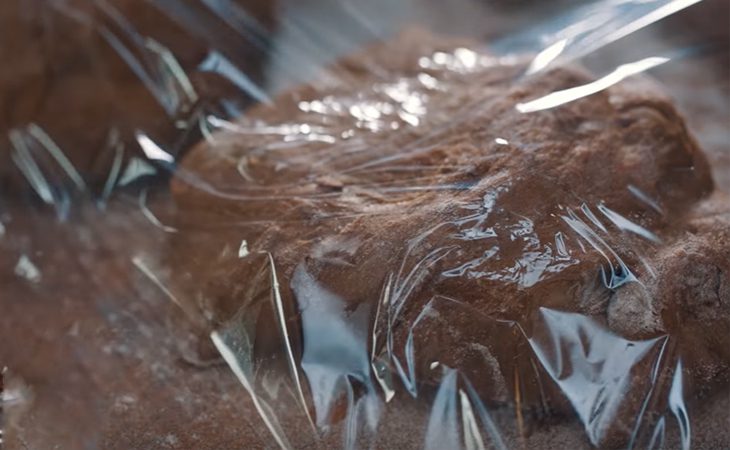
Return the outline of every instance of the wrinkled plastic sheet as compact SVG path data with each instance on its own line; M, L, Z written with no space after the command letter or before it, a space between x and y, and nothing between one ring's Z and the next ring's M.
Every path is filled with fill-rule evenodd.
M730 203L724 193L730 188L730 81L727 4L720 1L605 1L554 6L464 0L447 5L427 0L361 2L316 0L302 2L103 0L93 1L9 2L0 7L3 58L0 178L0 351L3 437L6 448L653 448L724 448L730 446L726 415L730 400Z

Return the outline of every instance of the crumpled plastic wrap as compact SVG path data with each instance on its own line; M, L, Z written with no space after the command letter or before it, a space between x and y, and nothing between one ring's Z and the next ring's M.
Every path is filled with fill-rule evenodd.
M637 0L545 3L484 1L218 0L9 0L0 5L0 151L0 415L4 448L93 448L298 449L313 448L534 449L555 448L716 449L730 447L730 196L730 43L727 1Z

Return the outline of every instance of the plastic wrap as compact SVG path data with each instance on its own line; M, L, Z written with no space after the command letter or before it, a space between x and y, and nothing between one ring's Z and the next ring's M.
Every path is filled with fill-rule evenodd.
M727 1L636 0L556 3L416 0L359 2L348 0L265 1L247 0L9 0L0 5L0 150L0 370L2 440L6 448L69 448L294 449L315 448L532 449L555 448L717 449L730 447L730 198L730 40Z

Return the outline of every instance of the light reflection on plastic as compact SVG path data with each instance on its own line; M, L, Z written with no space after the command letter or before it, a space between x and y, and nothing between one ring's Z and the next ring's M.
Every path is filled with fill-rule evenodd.
M460 441L456 431L458 430L457 413L457 371L449 368L444 368L445 373L442 379L432 407L425 438L424 449L429 450L457 449L461 448Z
M659 243L661 242L658 236L645 228L633 222L602 204L600 204L596 207L616 226L623 231L629 231L655 243Z
M210 72L219 74L226 78L236 85L239 89L249 95L257 101L261 103L272 103L271 98L248 76L243 72L234 64L218 51L210 51L206 57L197 68L203 72Z
M691 445L691 428L688 411L685 406L683 392L683 366L681 360L679 360L675 369L669 396L669 406L672 412L676 417L680 430L683 450L689 450Z
M450 53L442 52L436 52L430 57L421 57L419 60L419 67L426 69L446 69L458 73L467 73L472 72L481 68L490 66L501 61L489 56L481 55L470 49L460 47Z
M318 428L326 428L337 402L346 394L352 395L352 380L357 380L365 390L364 397L377 397L370 376L370 364L367 348L367 330L369 311L363 308L347 313L346 305L338 296L326 290L302 265L296 269L292 282L292 289L296 296L300 309L304 347L300 365L307 375L315 407ZM364 404L369 411L366 415L374 418L376 424L380 407L378 402L372 399ZM361 400L348 397L348 411L355 405L349 403ZM352 424L355 429L348 428L348 433L357 430L359 424Z
M123 173L118 179L117 185L124 186L131 183L140 178L153 175L157 173L156 168L141 158L136 157L132 157L129 161Z
M593 82L580 86L551 93L543 97L524 103L518 103L515 108L522 113L529 113L553 108L594 94L609 88L630 76L638 74L665 63L670 59L666 57L650 57L635 62L626 64L619 66L611 73Z
M263 403L255 392L241 366L235 352L229 347L222 336L217 332L213 331L210 336L213 343L238 380L250 394L255 406L258 411L260 416L269 429L280 448L286 450L293 448L286 439L278 424L271 416L268 412L271 408Z
M602 271L605 285L610 289L615 289L631 281L637 281L636 277L623 260L608 243L604 240L587 224L571 210L568 210L568 215L560 216L578 235L595 249L606 261L608 265L610 274L606 275L605 271ZM585 251L580 239L578 241L584 251Z
M648 205L660 214L664 214L661 208L657 202L649 197L647 194L642 191L637 187L633 185L628 185L628 190L636 197Z
M540 324L536 334L529 338L529 343L544 368L570 401L584 426L588 437L595 446L603 440L604 434L619 412L627 393L632 387L631 368L646 358L665 336L642 341L629 341L606 330L594 320L580 314L557 311L540 307ZM591 344L584 343L586 336Z
M150 160L162 161L171 163L174 162L174 157L161 148L145 134L138 131L135 134L136 139L144 153Z
M20 256L15 267L14 271L16 275L29 281L33 283L38 283L41 279L41 272L33 262L24 254Z
M462 424L466 449L467 450L483 450L486 448L483 441L471 404L467 395L462 389L459 389L459 396L461 407Z
M534 59L527 70L527 74L531 74L539 71L546 67L562 53L568 43L568 39L562 39L542 50Z
M248 243L246 240L242 240L240 246L239 245L238 255L239 259L242 259L249 255Z

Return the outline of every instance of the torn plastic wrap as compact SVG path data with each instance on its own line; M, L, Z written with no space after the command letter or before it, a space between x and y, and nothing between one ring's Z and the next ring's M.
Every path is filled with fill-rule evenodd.
M253 2L108 2L52 2L51 24L71 17L102 51L80 54L102 69L93 79L110 87L117 101L87 91L89 109L118 106L104 117L68 109L80 125L53 129L55 100L9 125L0 234L3 285L2 343L0 364L4 366L5 439L12 447L113 448L536 448L723 448L730 445L726 412L730 402L730 300L729 103L727 3L712 1L596 2L560 12L526 2L518 7L466 0L447 9L435 2L282 2L275 21ZM156 105L156 113L137 104L128 83ZM21 7L1 19L12 23L30 13ZM112 146L82 143L98 132ZM70 98L80 98L76 90L57 88ZM145 184L139 177L167 173ZM127 79L109 75L122 68Z

